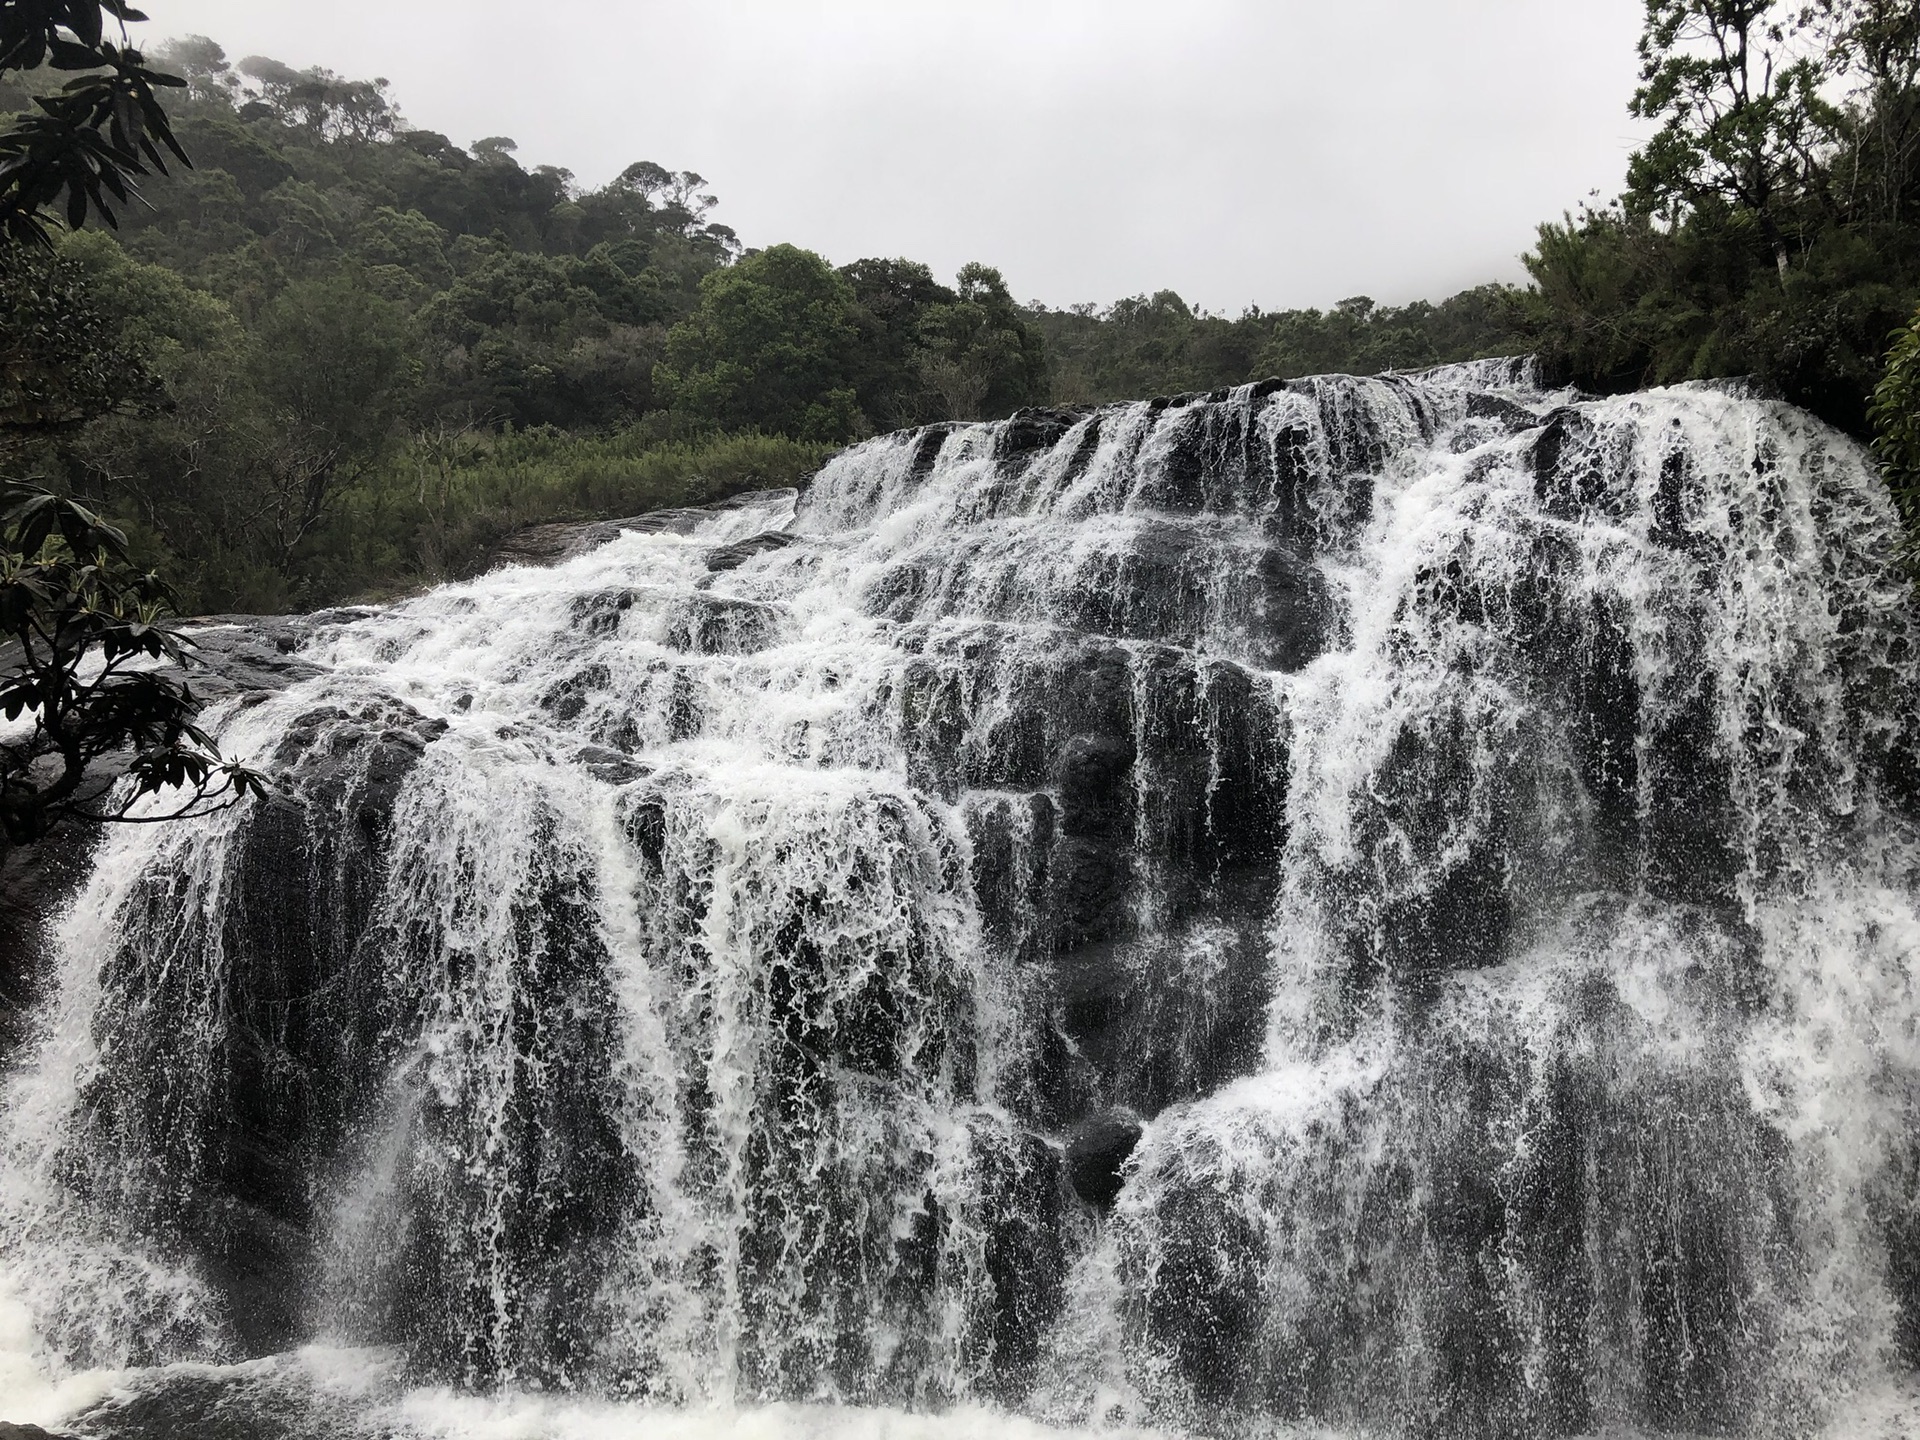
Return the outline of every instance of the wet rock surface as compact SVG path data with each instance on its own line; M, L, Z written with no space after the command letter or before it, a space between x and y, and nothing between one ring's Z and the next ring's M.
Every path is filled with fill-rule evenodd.
M716 514L761 507L770 502L797 495L794 489L751 491L703 506L662 509L622 519L559 522L531 527L507 537L496 546L489 557L489 568L509 566L553 566L587 553L627 532L646 534L689 534Z
M46 989L48 924L86 875L96 837L88 827L62 825L43 841L33 846L0 846L0 1064L28 1034L31 1011Z
M1138 1144L1143 1128L1140 1118L1129 1111L1104 1111L1080 1122L1073 1131L1066 1146L1067 1173L1074 1192L1086 1203L1102 1211L1111 1207L1124 1184L1124 1166Z

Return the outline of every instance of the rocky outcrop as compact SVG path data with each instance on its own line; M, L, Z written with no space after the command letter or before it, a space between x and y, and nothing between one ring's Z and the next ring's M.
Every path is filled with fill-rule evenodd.
M26 1035L29 1013L43 986L47 923L84 877L96 837L91 828L67 823L34 846L0 846L0 1064Z
M1091 1116L1076 1126L1067 1144L1066 1159L1068 1177L1074 1191L1083 1201L1101 1211L1111 1207L1124 1183L1124 1167L1137 1146L1144 1128L1139 1117L1128 1110L1107 1110Z
M604 520L558 522L530 527L512 534L495 546L489 557L487 569L509 566L549 566L563 563L618 538L622 532L688 534L718 513L761 507L798 494L790 488L742 493L704 506L663 509L636 516Z
M83 879L100 833L98 826L67 821L35 845L0 846L0 1060L24 1037L26 1014L43 985L49 925ZM314 635L368 613L353 609L337 609L300 616L265 617L230 615L193 619L179 625L188 652L190 685L203 704L212 704L241 695L273 693L320 673L319 668L298 657L298 649ZM89 784L110 785L122 770L110 759L89 777Z

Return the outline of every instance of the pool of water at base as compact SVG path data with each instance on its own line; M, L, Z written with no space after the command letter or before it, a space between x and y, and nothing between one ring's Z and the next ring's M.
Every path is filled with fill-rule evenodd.
M53 1382L0 1353L0 1421L41 1426L88 1440L977 1440L1037 1440L1073 1436L1096 1440L1213 1440L1207 1431L1176 1432L1122 1425L1064 1426L979 1407L962 1407L939 1413L828 1405L786 1404L734 1408L676 1409L531 1393L480 1396L406 1385L392 1351L319 1347L227 1366L181 1364L151 1369L84 1372ZM1817 1440L1916 1440L1920 1435L1920 1381L1860 1395L1822 1431ZM1257 1440L1387 1440L1354 1432L1274 1426ZM1592 1440L1656 1440L1641 1430L1607 1429ZM1232 1440L1255 1440L1236 1428Z

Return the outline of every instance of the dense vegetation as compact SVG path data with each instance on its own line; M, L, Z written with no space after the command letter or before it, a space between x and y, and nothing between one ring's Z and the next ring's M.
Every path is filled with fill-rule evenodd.
M1526 287L1489 286L1396 309L1357 297L1326 311L1205 315L1170 292L1063 310L1015 303L998 271L969 264L950 284L908 259L863 259L841 267L791 245L744 251L699 175L640 160L598 189L553 166L523 167L504 136L461 145L406 123L385 85L255 57L235 65L204 37L172 43L153 62L187 81L166 103L193 168L145 178L146 205L120 206L118 239L95 230L63 237L51 255L16 246L0 264L0 462L112 514L199 610L301 607L469 572L506 531L540 519L638 510L799 479L844 440L910 423L1224 386L1267 375L1402 368L1530 349L1574 382L1599 391L1722 374L1752 374L1863 436L1891 334L1920 305L1920 6L1913 0L1649 0L1636 112L1657 126L1617 201L1541 227ZM1920 433L1898 389L1889 379L1876 412L1888 436ZM0 107L20 110L32 98L16 76Z
M223 756L196 723L201 704L184 667L185 645L164 620L175 598L158 574L135 563L124 533L71 497L34 484L8 462L0 478L0 871L13 871L22 849L79 822L151 823L211 813L264 791L260 776ZM141 391L154 398L157 382L69 271L51 261L56 224L77 230L92 215L110 221L138 178L167 173L163 149L185 160L155 91L184 83L148 68L140 52L125 42L124 24L145 18L122 0L0 0L0 76L48 69L69 79L0 137L0 363L8 379L0 422L0 461L31 455L34 443L77 430ZM0 967L0 1010L12 1007L17 986ZM139 802L158 793L168 797L150 809Z

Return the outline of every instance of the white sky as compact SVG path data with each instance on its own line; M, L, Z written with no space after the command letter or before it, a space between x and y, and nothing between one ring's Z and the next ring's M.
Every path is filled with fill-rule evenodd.
M946 277L974 258L1002 268L1015 294L1057 306L1167 288L1213 310L1320 305L1361 292L1387 303L1441 296L1486 279L1516 279L1535 226L1596 192L1617 193L1638 130L1624 110L1634 83L1638 0L941 0L194 0L149 0L147 37L207 33L236 60L254 52L359 78L386 76L408 120L464 143L498 133L517 139L522 164L559 164L597 185L637 158L701 172L722 203L716 214L752 246L792 240L842 263L865 256L911 256Z

